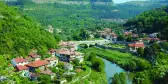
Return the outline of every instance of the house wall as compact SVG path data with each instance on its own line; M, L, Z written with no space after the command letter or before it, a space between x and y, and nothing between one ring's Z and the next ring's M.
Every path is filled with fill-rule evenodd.
M11 62L14 67L20 65L25 66L23 65L28 64L28 62L17 63L14 59L11 61Z

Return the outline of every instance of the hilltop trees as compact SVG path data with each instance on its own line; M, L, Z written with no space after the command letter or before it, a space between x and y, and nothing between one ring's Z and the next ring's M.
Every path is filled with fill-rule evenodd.
M0 40L1 38L0 45L0 54L7 54L20 55L25 56L30 50L31 49L36 48L34 49L42 50L40 54L42 54L42 51L46 51L49 48L53 48L56 46L56 42L57 42L52 34L49 33L42 29L42 26L34 21L29 17L18 13L16 9L11 7L9 7L5 5L2 3L0 3L1 7L0 8Z
M126 76L124 72L118 73L120 74L116 73L112 79L112 83L110 84L126 84Z
M168 39L168 34L167 36L168 28L168 19L167 21L168 15L168 10L167 12L168 7L164 7L156 9L155 9L151 11L147 12L145 12L139 15L132 19L129 19L124 25L124 26L129 28L132 29L137 30L135 31L139 34L143 32L147 33L160 32L162 40L163 39Z

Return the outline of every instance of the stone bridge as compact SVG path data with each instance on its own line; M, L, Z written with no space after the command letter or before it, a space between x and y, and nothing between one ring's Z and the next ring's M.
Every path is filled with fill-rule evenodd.
M76 45L77 46L81 44L86 44L88 46L97 44L100 45L111 43L111 41L109 40L103 39L105 40L98 40L86 41L74 41L74 42Z

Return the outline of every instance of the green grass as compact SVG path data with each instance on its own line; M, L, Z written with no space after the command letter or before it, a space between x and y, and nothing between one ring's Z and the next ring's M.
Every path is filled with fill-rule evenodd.
M105 72L98 72L94 70L93 69L89 77L83 80L79 81L73 84L107 84L107 82Z
M97 55L106 59L117 64L121 67L125 69L126 70L133 71L138 69L139 70L143 70L150 67L150 63L144 59L140 58L129 53L123 53L116 50L111 50L99 48L87 48L89 49L85 49L84 51L86 54L87 57L87 53L88 54L92 52L95 52Z
M109 46L113 48L120 48L121 49L126 48L126 46L122 44L105 44L105 46Z

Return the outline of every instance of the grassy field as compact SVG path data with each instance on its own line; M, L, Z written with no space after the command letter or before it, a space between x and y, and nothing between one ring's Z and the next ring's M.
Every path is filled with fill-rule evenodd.
M126 46L122 44L105 44L105 46L108 46L114 48L118 48L122 49L126 48Z
M89 49L85 49L84 51L86 54L86 55L92 52L95 52L97 55L106 59L117 64L121 67L125 69L126 70L133 71L138 70L142 70L146 69L150 67L150 63L144 59L140 58L136 56L131 55L133 54L127 53L123 53L115 50L111 50L99 48L87 48Z
M107 84L107 82L105 72L98 72L94 70L93 69L89 77L83 80L79 81L78 81L75 83L73 84Z

